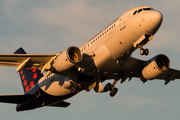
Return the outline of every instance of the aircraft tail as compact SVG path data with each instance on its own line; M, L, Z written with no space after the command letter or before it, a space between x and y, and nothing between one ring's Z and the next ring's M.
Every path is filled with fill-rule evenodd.
M24 91L26 94L29 90L29 89L33 87L38 81L42 76L43 78L43 74L41 74L41 71L33 68L34 69L30 68L22 68L19 72L19 73L21 80ZM26 52L22 49L24 48L20 48L13 53L15 54L26 54Z

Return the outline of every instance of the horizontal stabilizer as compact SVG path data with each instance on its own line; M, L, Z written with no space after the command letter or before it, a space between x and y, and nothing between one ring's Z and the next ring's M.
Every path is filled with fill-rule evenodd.
M26 95L21 94L23 95L0 95L0 102L8 103L19 104L27 101L30 96L31 95L25 94Z
M71 104L70 103L63 101L52 105L48 105L48 106L53 107L67 107Z

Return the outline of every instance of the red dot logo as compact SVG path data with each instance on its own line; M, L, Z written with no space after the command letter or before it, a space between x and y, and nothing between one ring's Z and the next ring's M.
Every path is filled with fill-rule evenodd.
M26 86L25 91L26 92L30 91L29 90L29 86Z
M23 74L23 70L21 70L20 72L21 76Z
M32 72L35 72L36 70L37 69L32 69Z
M25 75L22 75L22 80L26 79L25 78Z
M30 88L34 86L34 81L31 81L30 84Z
M37 73L34 73L33 75L33 79L36 79L37 77Z
M24 86L28 85L27 84L27 80L24 80L23 83Z

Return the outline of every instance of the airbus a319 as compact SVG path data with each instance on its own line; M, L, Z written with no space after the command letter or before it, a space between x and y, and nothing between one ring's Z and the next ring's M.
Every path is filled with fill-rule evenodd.
M64 107L68 107L70 103L63 101L79 93L83 90L89 91L93 89L95 92L100 93L110 91L110 96L112 97L119 91L115 86L119 80L121 84L127 79L131 80L134 77L139 78L144 83L149 80L160 79L165 81L165 85L171 81L176 79L180 79L180 71L170 68L170 60L166 55L160 54L146 61L131 57L133 52L138 49L141 55L148 55L149 50L144 48L144 47L153 37L160 27L163 19L162 13L148 6L142 6L130 10L126 12L121 16L87 42L80 48L72 46L59 53L51 54L26 54L23 48L20 48L13 53L15 54L0 54L0 65L3 66L17 67L16 72L19 72L25 94L15 95L0 95L0 102L17 104L16 109L18 111L30 110L45 106ZM114 81L103 86L102 87L102 82L113 79Z

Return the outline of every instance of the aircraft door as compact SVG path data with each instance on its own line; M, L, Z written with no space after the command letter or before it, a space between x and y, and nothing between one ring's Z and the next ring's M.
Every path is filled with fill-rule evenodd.
M123 14L120 18L119 22L120 30L123 30L126 26L125 21L127 13L127 12Z

